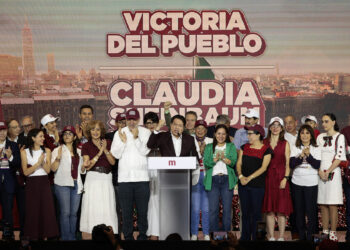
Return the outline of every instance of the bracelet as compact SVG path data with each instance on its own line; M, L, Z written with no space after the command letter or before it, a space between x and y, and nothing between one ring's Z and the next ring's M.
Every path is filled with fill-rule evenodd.
M238 178L241 179L243 176L241 173Z
M290 179L290 176L284 176L285 179L288 180Z
M60 158L56 157L55 161L60 161Z
M105 155L109 155L110 153L108 150L106 154L105 152Z

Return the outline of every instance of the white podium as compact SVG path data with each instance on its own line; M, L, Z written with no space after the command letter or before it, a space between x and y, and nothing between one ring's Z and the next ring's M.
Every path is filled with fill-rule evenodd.
M190 223L191 185L191 170L196 169L196 157L148 157L148 168L154 170L158 170L159 186L159 208L160 240L164 240L170 233L179 233L184 240L190 240Z

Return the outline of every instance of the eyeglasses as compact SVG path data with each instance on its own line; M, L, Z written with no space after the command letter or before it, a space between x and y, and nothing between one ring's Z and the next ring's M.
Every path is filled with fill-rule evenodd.
M32 122L31 124L22 125L23 128L28 128L33 126Z

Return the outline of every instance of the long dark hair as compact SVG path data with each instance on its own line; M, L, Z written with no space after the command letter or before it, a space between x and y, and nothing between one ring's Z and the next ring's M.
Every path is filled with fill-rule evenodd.
M72 146L73 150L73 154L75 157L79 154L77 154L77 149L80 142L80 141L76 135L76 133L75 135L72 131L73 135L73 136L77 137L73 140ZM64 132L68 131L72 132L69 130L65 130L67 131L62 132L60 138L60 144L64 144L66 145L63 139L63 136Z
M333 121L335 121L334 128L335 131L339 132L340 128L339 130L339 125L337 124L336 117L333 113L327 113L322 116L327 116Z
M221 128L225 129L226 135L226 137L225 142L228 143L230 142L229 131L227 127L223 124L220 124L215 127L215 128L213 140L213 151L215 151L215 148L217 144L216 136L215 135L217 131Z
M30 130L27 136L28 140L27 138L27 148L29 148L29 150L32 157L33 155L33 153L32 153L34 146L34 142L32 138L33 137L35 137L41 132L45 133L44 132L43 130L38 128L35 128ZM45 150L44 146L40 146L40 147L45 154Z
M295 145L296 147L300 148L302 146L301 137L300 138L301 133L303 130L307 130L310 134L311 136L310 141L310 145L317 147L316 139L315 138L314 131L312 127L306 124L305 124L301 126L298 132L297 139Z

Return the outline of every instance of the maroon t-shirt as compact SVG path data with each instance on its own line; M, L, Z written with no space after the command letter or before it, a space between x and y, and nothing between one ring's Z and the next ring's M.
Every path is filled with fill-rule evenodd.
M90 156L89 157L91 161L99 152L99 149L95 146L91 140L90 140L82 146L82 156L86 155ZM110 170L111 170L112 167L108 161L107 157L103 152L94 166L105 167ZM110 151L111 145L111 141L107 139L107 150ZM93 170L93 169L94 168L90 169Z

